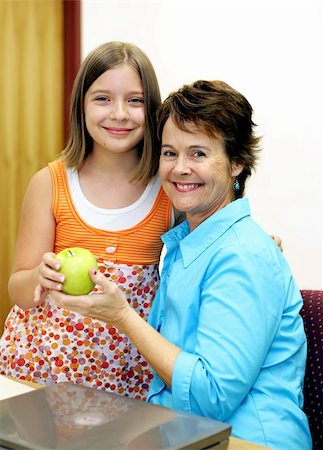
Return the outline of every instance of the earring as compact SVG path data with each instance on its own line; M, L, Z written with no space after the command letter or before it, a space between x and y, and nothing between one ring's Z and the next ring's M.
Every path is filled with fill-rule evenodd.
M233 188L234 186L234 191L236 192L240 189L240 185L238 180L236 176L236 178Z

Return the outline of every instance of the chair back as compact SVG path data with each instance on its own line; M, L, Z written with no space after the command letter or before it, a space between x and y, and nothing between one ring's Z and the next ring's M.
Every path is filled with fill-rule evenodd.
M304 384L304 410L308 417L313 443L313 450L323 450L323 291L319 290L302 290L301 293L304 304L301 313L304 323L305 332L307 337L308 349L307 360Z

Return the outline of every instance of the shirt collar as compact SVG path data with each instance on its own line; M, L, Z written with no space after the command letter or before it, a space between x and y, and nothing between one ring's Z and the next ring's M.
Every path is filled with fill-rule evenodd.
M204 251L219 238L235 223L244 217L250 216L249 202L247 198L243 198L234 201L212 215L204 221L194 230L190 232L187 220L169 231L162 236L163 241L166 245L168 251L175 247L179 246L182 255L184 267L189 265Z

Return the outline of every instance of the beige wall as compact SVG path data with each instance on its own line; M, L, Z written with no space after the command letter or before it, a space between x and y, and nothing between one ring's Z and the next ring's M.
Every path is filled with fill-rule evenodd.
M322 12L323 4L320 0L224 0L146 0L110 1L83 0L82 28L83 32L83 56L97 45L105 41L119 39L133 42L145 50L155 65L163 96L185 82L190 82L200 78L223 79L246 95L254 108L259 134L263 135L263 150L260 163L248 186L247 194L250 199L254 218L270 233L281 235L283 241L284 251L300 288L323 288L322 265L322 116L323 92L322 86L323 72L322 66L323 50L322 32L323 28Z

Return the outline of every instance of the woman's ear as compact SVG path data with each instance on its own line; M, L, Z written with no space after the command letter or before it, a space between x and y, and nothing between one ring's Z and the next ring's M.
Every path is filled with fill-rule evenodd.
M243 171L244 167L244 165L242 164L240 164L233 162L231 164L231 176L233 177L237 177Z

